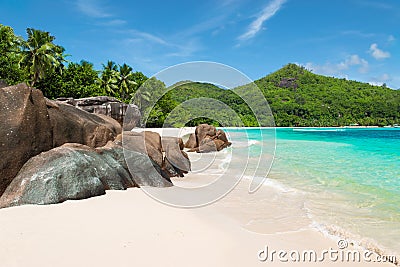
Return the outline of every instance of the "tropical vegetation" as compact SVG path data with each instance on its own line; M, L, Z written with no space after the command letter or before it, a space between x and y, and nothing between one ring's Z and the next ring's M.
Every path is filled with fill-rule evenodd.
M102 95L114 97L128 103L132 100L139 108L143 115L143 122L149 127L172 126L196 125L203 122L217 125L232 126L271 126L273 117L276 126L341 126L353 124L382 126L400 124L400 91L387 88L386 84L375 86L365 83L315 74L301 66L290 63L279 70L249 84L227 90L211 84L188 81L183 81L168 88L163 82L155 78L148 79L142 72L136 71L126 63L118 64L110 60L103 64L101 70L96 70L93 64L87 61L69 62L64 47L55 43L56 38L48 32L31 28L27 28L27 40L16 35L11 27L0 24L0 80L10 85L24 82L41 90L46 97L53 99L63 97L79 98ZM271 111L258 99L247 104L240 96L254 94L254 90L260 91L269 104ZM254 112L260 114L262 118L254 116ZM206 99L219 100L214 102Z
M0 80L4 81L8 84L13 84L25 82L31 86L42 90L43 94L47 97L53 99L63 97L68 97L79 98L102 95L106 95L114 97L128 103L139 87L147 78L143 73L136 71L134 72L132 67L124 63L119 65L112 61L108 61L101 70L96 70L93 64L84 60L78 63L68 61L64 47L60 46L55 43L56 38L48 32L30 28L26 29L27 37L26 41L21 36L16 36L12 28L0 24Z

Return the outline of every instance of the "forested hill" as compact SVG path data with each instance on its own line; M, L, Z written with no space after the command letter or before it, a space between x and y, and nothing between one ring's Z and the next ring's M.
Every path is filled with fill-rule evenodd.
M339 126L353 124L357 123L361 125L392 125L400 122L400 91L390 89L385 86L373 86L367 83L364 83L314 74L304 68L294 64L288 64L281 69L254 82L263 92L270 105L275 117L276 126Z
M383 126L387 125L400 124L400 90L394 90L381 86L374 86L364 83L314 74L303 67L293 64L288 64L281 69L254 82L263 92L273 112L276 126L341 126L353 124L366 125L376 125ZM200 83L188 83L175 87L170 96L172 100L180 103L186 100L201 97L208 97L220 100L235 110L246 126L256 126L257 123L248 106L233 91L238 90L225 90L210 84ZM232 120L232 126L238 123ZM246 86L240 88L244 90Z
M249 105L261 116L261 126L271 126L271 113L254 90L254 84L246 85L228 91L211 84L181 81L150 110L148 104L156 101L167 85L153 77L149 79L142 73L125 64L117 64L110 59L100 70L96 70L93 64L84 60L79 63L68 62L64 47L54 43L56 39L50 32L27 28L27 39L15 35L11 27L0 24L0 81L11 85L24 82L41 90L47 98L70 97L79 98L102 95L112 96L128 103L133 98L143 114L149 113L146 125L150 127L161 127L171 111L178 108L172 115L176 123L171 122L171 126L195 125L201 122L217 123L209 118L197 118L178 104L190 99L202 97L214 98L223 102L236 112L229 112L225 105L218 106L218 114L228 126L260 126L250 108L235 92L239 92L245 96L255 96ZM352 124L385 126L386 125L400 124L400 90L394 90L381 86L373 86L369 84L313 74L304 68L295 64L288 64L281 69L254 82L261 90L270 105L277 126L340 126ZM191 102L195 112L207 109L203 102ZM145 91L142 87L150 89Z

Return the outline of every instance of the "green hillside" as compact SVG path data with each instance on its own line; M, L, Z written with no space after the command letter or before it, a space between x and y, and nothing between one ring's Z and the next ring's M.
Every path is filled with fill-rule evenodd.
M364 83L314 74L304 68L294 64L288 64L281 69L254 82L263 93L269 104L274 115L276 126L342 126L351 124L368 125L391 125L400 123L400 91L387 88L383 86L374 86ZM205 97L217 99L225 103L237 113L246 126L257 126L257 123L250 109L239 96L233 92L240 90L245 93L249 85L231 90L225 90L211 84L190 82L175 87L170 93L168 97L175 102L174 106L187 100L200 97ZM233 119L231 126L236 126L240 123ZM188 125L207 120L198 119Z
M192 99L198 99L202 97L207 98L211 98L220 101L228 106L237 114L240 119L236 118L230 114L228 115L229 111L223 107L218 110L218 117L226 118L223 121L229 121L229 126L258 125L248 105L236 94L231 90L226 90L209 83L191 82L188 81L181 85L174 87L169 93L169 97L175 101L175 106L185 101ZM206 123L213 124L217 126L220 125L216 121L208 118L200 118L194 119L186 123L187 126L195 126L201 123ZM206 114L208 112L203 108L203 104L201 100L192 101L190 105L195 105Z
M373 86L367 83L352 81L319 75L314 74L304 68L294 64L289 64L281 69L255 82L263 92L273 110L277 126L340 126L358 123L361 125L391 125L400 122L400 91L387 88L383 86Z
M24 82L41 90L46 97L53 99L60 97L71 97L78 98L102 95L112 96L128 103L132 98L144 114L143 119L148 127L162 127L166 119L169 126L196 125L201 122L231 126L271 126L273 117L277 126L340 126L352 124L385 126L386 125L400 124L400 90L394 90L381 86L375 86L365 83L317 75L295 64L288 64L281 69L254 82L260 90L254 88L254 84L246 85L227 91L211 84L183 81L173 87L174 89L160 99L152 109L149 105L158 100L165 90L165 84L155 78L148 79L145 75L126 64L117 64L111 60L104 64L101 70L96 70L93 64L83 60L79 63L68 62L64 47L55 43L56 38L48 32L27 27L27 39L16 35L11 27L0 24L0 83L13 84ZM215 99L222 102L213 102L214 106L208 106L210 101L203 99L188 104L187 100L202 97ZM248 98L250 107L236 93ZM271 111L263 100L262 93L267 98ZM204 111L203 118L197 115ZM259 116L256 121L253 111ZM182 108L181 103L187 103Z

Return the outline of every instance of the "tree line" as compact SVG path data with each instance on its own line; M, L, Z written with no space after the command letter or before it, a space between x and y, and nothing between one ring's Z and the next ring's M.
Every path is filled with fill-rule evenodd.
M254 108L261 108L267 110L267 107L261 107L254 103L245 103L236 92L245 93L251 93L255 86L262 92L271 108L276 127L326 127L351 125L382 126L400 124L400 90L393 90L384 85L380 86L375 86L365 83L315 74L301 66L294 64L287 64L283 68L260 79L251 84L245 85L229 90L222 89L212 84L189 82L175 87L170 92L169 98L175 100L174 107L191 99L202 97L218 99L234 110L240 119L238 122L237 117L231 116L229 126L271 126L267 118L260 122L255 117L253 112ZM219 125L217 121L204 118L200 118L189 122L189 124L193 123L206 122ZM219 114L222 118L228 116L227 112L222 109ZM189 116L182 111L181 116Z
M55 43L55 38L49 32L28 28L26 39L15 35L12 27L0 25L0 79L11 85L23 82L42 90L44 95L51 99L62 97L80 98L103 95L114 97L127 103L132 100L140 109L143 115L143 119L148 127L162 127L165 121L170 126L180 127L185 125L194 126L201 123L220 125L218 121L210 118L202 117L194 118L193 114L205 107L201 102L193 104L195 108L190 111L181 104L188 100L202 97L217 99L235 111L236 115L222 109L217 113L226 124L222 126L267 126L257 120L248 104L243 101L236 92L251 94L255 84L262 92L270 106L276 126L341 126L353 124L382 126L400 124L400 90L393 90L385 86L373 86L369 84L315 74L301 66L289 64L277 71L257 80L252 84L226 90L211 84L187 81L172 86L172 90L165 94L166 86L163 82L154 78L149 79L142 72L134 71L131 66L108 61L102 65L102 70L96 70L92 63L83 60L78 63L68 61L63 47ZM153 107L148 106L157 102Z
M263 92L274 114L276 126L343 126L352 124L386 126L400 123L400 90L395 90L387 88L385 84L381 86L374 86L370 84L350 80L324 76L315 74L301 66L294 64L288 64L281 69L254 82Z
M52 99L62 97L68 97L79 98L102 95L112 96L125 102L129 102L132 97L140 86L148 78L141 72L134 72L132 67L126 64L119 65L112 61L108 61L101 70L95 70L93 64L83 60L77 63L67 61L68 56L62 46L55 44L55 37L48 32L30 28L26 30L27 36L26 40L21 37L14 34L14 30L8 26L0 25L0 80L4 80L8 84L16 84L21 82L25 82L29 85L42 90L43 94L47 97Z

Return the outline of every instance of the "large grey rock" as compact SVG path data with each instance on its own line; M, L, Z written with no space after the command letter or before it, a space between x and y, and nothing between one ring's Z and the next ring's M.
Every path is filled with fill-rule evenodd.
M214 126L206 124L201 124L196 127L195 132L197 143L199 146L203 139L204 139L207 137L212 137L216 135L216 129Z
M220 130L219 129L216 133L216 139L218 139L226 143L229 143L228 139L224 131Z
M157 165L157 169L161 168L169 178L177 176L183 177L191 168L191 164L186 153L182 151L184 145L181 138L169 137L163 137L162 139L158 133L149 131L137 132L124 131L122 135L117 136L115 142L119 144L123 144L123 147L128 150L137 152L146 155ZM137 173L134 169L131 173ZM127 160L129 165L130 160Z
M161 143L161 138L159 134L154 132L147 131L139 132L134 132L124 131L122 135L123 144L124 148L141 153L147 155L161 167L163 164L163 157Z
M210 138L205 138L200 142L197 153L198 152L203 153L215 152L218 151L218 150L214 141Z
M156 163L143 154L135 151L125 150L125 154L123 148L110 141L105 147L95 149L79 144L66 144L62 146L40 154L32 158L25 164L0 198L0 208L28 204L49 204L60 203L66 200L83 199L104 194L106 190L123 190L130 187L139 186L146 186L161 187L172 186L168 176ZM126 156L131 165L129 169L124 157Z
M103 117L83 111L72 106L64 103L52 101L48 101L48 110L53 138L53 147L57 147L67 143L77 143L87 145L91 147L100 147L105 145L109 140L113 140L121 131L121 126L107 117Z
M122 102L116 99L116 98L105 96L95 96L97 97L92 97L76 99L70 98L57 98L58 101L66 102L66 103L71 105L80 107L93 106L100 105L111 102L116 102L120 103Z
M136 185L141 186L164 187L168 187L173 185L168 174L153 160L144 153L139 152L130 150L126 148L122 148L120 139L123 135L119 135L114 142L110 142L104 147L96 149L96 150L101 152L105 157L109 156L113 159L117 161L124 169L129 171L132 178Z
M157 187L168 187L173 185L169 177L169 174L164 171L159 165L146 155L139 152L133 151L128 150L130 149L124 149L124 153L127 164L133 179L140 187L146 186Z
M191 133L186 143L185 144L185 148L193 149L194 148L198 147L196 136L196 134L195 133Z
M183 147L183 143L181 138L171 137L163 137L161 138L163 150L165 151L164 165L164 169L168 171L171 176L178 176L183 177L185 173L188 173L191 169L191 164L189 159L186 153L182 151Z
M84 110L90 113L106 115L116 120L121 124L125 121L126 124L131 128L125 130L130 130L134 127L139 126L140 122L140 112L137 106L132 104L126 104L115 98L106 96L98 96L96 97L91 97L78 99L68 98L58 98L57 100L76 107L80 109Z
M29 87L25 84L18 84L18 85L2 88L0 90L0 120L1 124L0 129L0 196L28 159L44 151L50 150L53 146L51 126L47 110L45 99L41 91Z
M122 148L122 135L118 135L114 142L109 142L102 150L105 148L113 148L104 151L107 153L113 153L113 158L117 160L125 169L130 171L131 176L135 182L139 186L168 187L173 185L167 172L165 172L159 164L153 160L147 155L145 151L140 152L136 150L131 150L127 147Z
M232 142L229 142L227 137L224 131L220 130L217 131L215 127L211 125L205 124L201 124L197 126L194 134L191 134L188 140L185 145L186 148L189 148L188 152L193 152L206 153L219 151L230 146Z
M122 190L135 185L128 172L107 151L105 156L95 150L83 145L77 144L66 144L62 146L40 154L30 159L23 167L0 198L0 207L6 207L27 204L48 204L59 203L69 199L83 199L104 194L106 189L111 189Z
M63 103L49 100L44 97L41 91L27 86L25 83L0 89L0 119L1 123L0 132L0 196L28 159L40 153L61 145L65 143L79 143L93 147L104 146L109 140L113 140L121 130L121 126L115 121L108 117L103 117L92 114Z
M141 122L141 114L140 110L137 106L133 104L129 104L124 115L123 126L123 130L126 131L131 131L133 128L138 127L140 126Z

